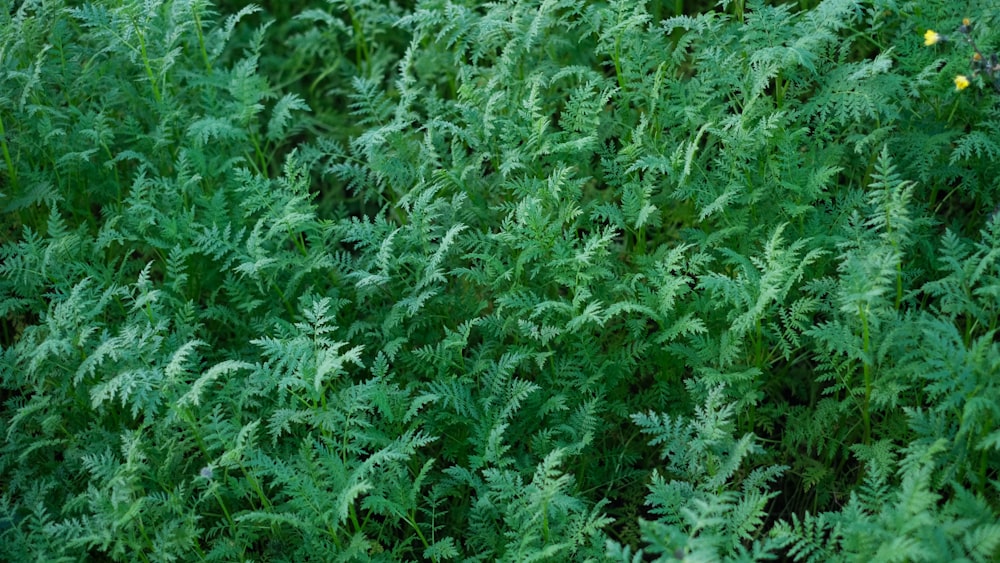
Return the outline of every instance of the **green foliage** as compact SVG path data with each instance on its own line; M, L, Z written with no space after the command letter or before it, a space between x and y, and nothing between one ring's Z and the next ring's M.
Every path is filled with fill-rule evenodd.
M646 552L660 556L658 560L682 559L713 560L749 556L745 544L752 545L753 557L764 558L774 548L754 541L767 515L766 506L779 493L768 490L768 484L779 476L785 468L778 466L759 467L750 472L738 475L748 456L761 452L752 433L736 439L733 426L734 405L721 405L722 389L718 387L709 393L706 404L695 410L695 418L690 421L654 413L633 415L633 420L647 433L655 436L650 445L663 445L661 455L667 463L666 476L654 469L646 502L655 521L639 521L644 541L648 543ZM611 554L629 561L630 549L612 544ZM642 558L644 551L640 550L633 557Z
M961 50L921 45L924 30L962 26L984 53L995 52L1000 21L983 1L958 14L954 4L885 0L666 2L556 0L375 2L358 0L237 6L200 0L78 2L0 2L0 429L0 560L528 561L995 560L1000 557L1000 343L1000 188L995 171L1000 102L987 83L956 91L952 78L970 65Z

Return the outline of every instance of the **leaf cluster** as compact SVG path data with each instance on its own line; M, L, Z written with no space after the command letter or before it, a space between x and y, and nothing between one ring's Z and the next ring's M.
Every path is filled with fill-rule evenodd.
M1000 556L1000 387L1000 214L996 213L998 101L987 92L953 92L947 73L962 61L920 45L921 30L977 13L976 42L992 47L1000 23L977 1L962 15L952 5L898 0L659 2L556 0L375 2L358 0L237 6L200 0L0 2L0 427L0 560L519 561L994 560Z

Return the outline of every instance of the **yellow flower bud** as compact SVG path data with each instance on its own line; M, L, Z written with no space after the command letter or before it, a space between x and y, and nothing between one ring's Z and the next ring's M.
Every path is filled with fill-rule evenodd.
M970 81L966 76L962 75L957 75L954 79L955 86L957 91L963 90L970 85Z
M942 36L936 32L932 30L927 30L924 35L924 46L930 46L935 44L941 40Z

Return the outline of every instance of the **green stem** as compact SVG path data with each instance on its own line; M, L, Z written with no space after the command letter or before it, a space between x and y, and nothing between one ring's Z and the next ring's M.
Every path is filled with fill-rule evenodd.
M615 38L615 45L613 57L617 81L623 94L626 88L625 83L620 64L621 42L621 38L620 35Z
M369 48L364 34L363 27L359 21L355 12L352 4L345 2L355 35L355 46L357 62L360 67L363 62L365 70L369 68L370 54Z
M6 165L11 186L17 192L19 185L16 170L14 167L7 142L4 123L2 118L2 114L0 114L0 149L2 149L4 160Z
M143 524L141 516L136 519L136 524L138 528L139 532L147 547L151 552L156 550L154 548L154 543L150 538ZM149 558L143 550L137 550L140 559L144 562L148 562Z
M424 535L419 527L416 523L416 516L415 511L411 511L409 518L406 519L406 521L413 529L422 543L425 549L430 547L430 544Z
M256 134L251 133L250 138L255 151L257 162L257 166L259 166L258 172L262 175L266 175L268 170L267 159L260 144Z
M197 8L192 8L192 10L196 26L195 27L199 42L200 50L205 67L208 73L212 74L212 66L208 56L203 33L200 15Z
M181 419L189 424L191 433L195 439L197 445L205 459L210 459L210 454L201 434L198 429L198 424L190 408L176 409L175 411Z
M956 95L955 101L951 110L948 117L947 122L950 125L954 116L956 110L959 103L960 98Z
M895 303L895 307L897 311L901 308L901 301L903 296L902 277L902 270L901 265L902 259L897 264L896 268L897 272L896 279L896 287L897 293Z
M782 79L781 73L779 72L775 79L775 95L777 107L780 110L783 106L784 99L788 86L788 81Z
M339 549L343 546L342 545L336 530L331 524L327 524L327 532L333 540L335 546Z
M254 491L257 495L262 504L268 511L272 510L272 506L265 494L260 484L250 471L249 472L241 460L240 464L240 468L244 476L246 477Z
M148 78L150 82L154 98L157 103L161 103L162 99L148 56L144 35L142 31L135 20L133 18L132 22L139 41L139 45L144 67Z
M542 510L542 524L543 538L544 544L548 544L550 539L549 523L548 512L548 503L547 501L543 503Z
M902 258L900 258L896 265L896 288L895 309L899 311L903 294L902 281ZM898 253L898 244L893 236L893 228L890 211L887 208L886 213L886 231L889 237L894 250Z
M977 487L978 490L981 495L985 496L987 492L986 488L988 483L987 475L988 465L988 459L989 457L987 449L983 448L980 452L980 460L978 472L979 476ZM991 418L985 428L992 428L992 418Z
M280 298L291 318L295 316L295 309L288 300L287 296L285 294L278 285L278 284L272 281L272 286L278 294Z
M356 510L353 502L349 507L349 516L351 521L355 528L355 533L362 532L363 528L357 517Z
M212 492L218 503L230 528L230 532L235 536L237 532L235 523L224 501L218 491L218 487L213 487Z
M862 339L864 359L863 360L863 370L865 390L861 410L864 436L863 443L867 445L870 443L871 435L871 429L869 408L872 389L872 381L871 364L869 360L870 348L870 330L865 308L859 304L859 313L862 325Z

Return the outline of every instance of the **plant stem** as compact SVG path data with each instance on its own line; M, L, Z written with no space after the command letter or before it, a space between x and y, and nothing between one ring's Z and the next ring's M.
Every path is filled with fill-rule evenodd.
M624 78L621 69L620 61L621 45L620 47L621 40L620 35L615 38L615 44L613 60L617 79L620 89L624 92L626 88Z
M203 61L205 65L206 70L210 75L212 72L212 66L208 56L203 33L200 15L197 8L193 6L192 10L195 23L195 27L199 43L200 50Z
M6 134L2 114L0 114L0 149L2 149L4 160L6 165L11 186L15 191L19 187L16 169L13 164L6 138Z
M150 82L154 98L157 103L161 103L162 99L161 94L157 86L156 79L151 66L147 51L144 34L133 17L132 23L138 37L140 50L145 71Z
M861 408L863 427L863 444L870 444L871 434L871 429L869 408L872 389L872 380L871 365L869 356L870 352L870 330L865 307L859 304L859 314L862 325L863 362L864 390L864 397Z
M359 67L363 66L366 70L369 69L370 55L362 24L359 21L352 4L349 2L345 2L352 25L354 33L356 56L357 62Z

